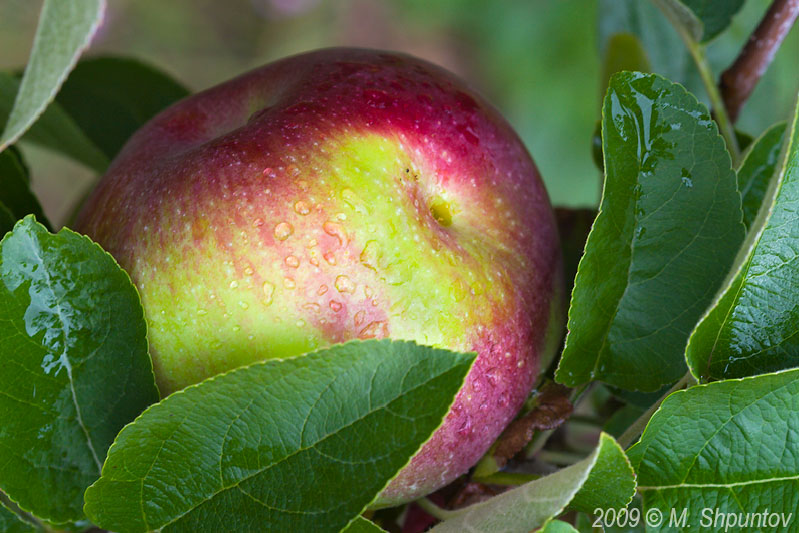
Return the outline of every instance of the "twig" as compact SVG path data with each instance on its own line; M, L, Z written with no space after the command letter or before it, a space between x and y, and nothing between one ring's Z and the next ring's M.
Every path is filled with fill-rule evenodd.
M732 122L736 120L743 105L766 70L787 34L799 15L799 0L774 0L739 55L730 67L722 73L719 84L725 107Z
M694 383L695 379L689 371L656 402L634 422L629 427L617 440L618 444L624 449L628 448L632 444L636 441L641 434L651 418L660 406L663 401L672 393Z

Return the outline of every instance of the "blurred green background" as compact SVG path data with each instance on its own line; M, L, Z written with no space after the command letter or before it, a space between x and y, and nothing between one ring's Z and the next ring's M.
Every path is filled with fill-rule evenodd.
M87 55L132 55L162 69L193 90L203 89L279 57L325 46L348 45L400 50L434 61L459 74L497 106L518 131L539 166L555 205L590 206L598 204L602 180L591 157L591 138L598 119L602 91L602 57L608 37L619 30L637 33L647 48L654 70L682 83L705 99L697 75L675 33L646 0L225 0L110 0L105 22ZM739 120L740 128L756 135L773 122L787 117L799 86L799 31L794 29ZM22 146L32 169L34 187L54 223L62 223L96 177L75 163L28 145ZM28 58L41 0L0 0L0 69L18 70ZM767 7L769 0L749 0L731 28L709 46L708 55L718 73L730 63Z

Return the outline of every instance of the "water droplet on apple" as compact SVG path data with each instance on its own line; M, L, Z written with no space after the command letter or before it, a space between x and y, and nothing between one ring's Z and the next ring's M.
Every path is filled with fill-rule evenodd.
M239 286L238 281L234 280L230 282L229 286L231 289L235 289Z
M361 310L355 314L354 318L354 322L355 326L359 326L363 324L365 317L365 311Z
M203 316L207 315L207 311L206 310L201 308L202 309L198 309L197 312L198 315Z
M344 275L339 275L335 280L334 284L339 293L354 293L356 289L356 286L348 276Z
M246 310L250 307L249 306L246 302L242 301L239 301L238 303L240 307L244 310Z
M466 416L462 423L457 431L460 437L465 437L471 434L472 425L470 417Z
M320 285L319 289L317 290L317 294L320 295L322 295L329 291L327 286L323 284L324 285Z
M470 293L475 296L482 295L484 291L483 285L479 281L475 281L470 287Z
M264 295L265 299L264 301L266 305L271 305L275 287L273 284L267 281L263 281L262 288Z
M460 279L456 279L452 285L452 290L453 296L456 302L461 302L465 298L468 291L465 283Z
M347 237L345 232L343 228L339 223L331 221L326 221L323 225L323 229L325 233L329 235L337 238L339 246L343 246L347 241Z
M241 326L239 325L234 325L232 328L233 331L236 332L240 331L241 330Z
M374 240L369 240L366 244L360 255L360 261L364 266L373 270L377 271L379 267L379 261L381 254L380 245Z
M335 255L332 251L328 251L323 254L325 261L331 265L335 265L336 263Z
M244 273L249 276L253 275L254 273L254 271L252 267L248 266L244 269Z
M331 300L329 303L329 307L335 312L336 312L340 311L342 307L341 303L335 300Z
M253 225L255 227L259 227L263 225L264 223L263 219L259 218L258 218L254 220Z
M281 241L285 241L288 237L292 235L294 230L292 225L286 222L280 222L275 226L274 233L275 238Z
M342 200L351 208L357 212L363 211L363 202L359 196L351 189L345 188L340 193Z
M314 312L319 312L320 309L320 305L316 303L312 302L309 302L303 305L304 310L305 309Z
M285 258L285 261L286 265L292 268L298 268L300 264L299 260L296 256L290 255Z
M388 331L388 327L385 321L373 321L361 330L358 336L360 339L379 338L383 338L387 336Z
M267 167L262 171L262 175L266 177L274 177L274 171L272 168L268 167Z
M308 204L301 200L294 203L294 211L298 214L304 216L310 214L310 208Z
M498 381L498 371L496 367L490 367L486 372L486 376L489 386L495 387Z
M294 289L296 286L295 280L290 277L285 277L283 281L284 281L284 287L288 289Z

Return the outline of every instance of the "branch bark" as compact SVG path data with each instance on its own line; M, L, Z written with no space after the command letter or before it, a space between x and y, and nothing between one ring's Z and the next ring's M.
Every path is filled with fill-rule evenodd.
M726 110L731 121L735 122L743 105L750 95L759 80L771 62L785 37L799 15L799 0L774 0L766 13L750 37L740 54L729 68L722 73L719 85Z

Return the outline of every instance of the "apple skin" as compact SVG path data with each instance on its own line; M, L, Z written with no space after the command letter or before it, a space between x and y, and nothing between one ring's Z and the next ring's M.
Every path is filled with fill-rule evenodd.
M79 214L75 227L100 243L128 271L140 293L148 324L148 336L158 387L164 395L230 369L259 360L292 356L356 338L389 337L479 354L444 423L379 497L378 506L394 505L420 497L456 479L481 457L522 405L561 326L561 261L555 221L544 186L527 150L500 114L454 75L432 64L401 54L359 49L326 49L284 59L187 98L166 109L131 137Z

